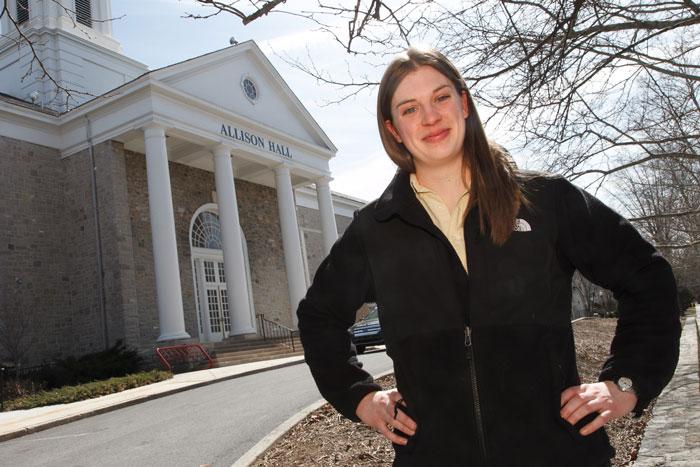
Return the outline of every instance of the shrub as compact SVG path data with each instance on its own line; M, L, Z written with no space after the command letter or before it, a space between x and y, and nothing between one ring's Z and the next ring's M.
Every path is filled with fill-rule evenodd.
M69 403L101 396L165 380L172 377L172 373L164 371L152 370L152 371L126 375L127 376L115 377L101 381L95 381L75 386L67 386L47 391L43 391L8 401L4 405L6 410L19 410L57 404Z
M49 389L107 379L113 377L122 376L138 372L141 368L142 360L137 351L126 348L122 341L118 340L115 345L106 350L85 355L78 358L70 357L56 361L41 372L39 378L45 382L45 388Z

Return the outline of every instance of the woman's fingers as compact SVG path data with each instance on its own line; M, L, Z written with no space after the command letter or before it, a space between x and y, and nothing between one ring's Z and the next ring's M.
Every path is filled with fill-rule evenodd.
M597 398L585 401L573 412L567 417L564 417L569 423L573 425L577 423L582 419L588 415L595 412L602 412L604 408L605 402Z
M416 423L409 417L399 409L397 411L397 404L403 404L401 395L396 389L386 391L378 391L367 394L360 402L356 410L357 416L367 425L373 428L383 435L392 442L397 444L406 445L407 439L394 432L394 429L409 436L415 435Z
M584 385L571 387L563 391L561 398L561 407L560 414L562 418L572 423L570 417L576 412L586 405L589 399L586 394Z
M638 399L634 393L623 392L612 382L607 381L598 383L584 384L568 388L561 393L561 407L560 416L573 426L590 413L598 413L597 417L580 430L580 434L586 436L601 428L609 421L626 415L633 409Z
M612 413L609 409L604 411L600 412L599 416L597 417L591 422L583 427L580 431L580 435L586 436L595 431L599 429L612 419Z
M406 435L413 436L417 427L415 422L412 419L401 412L399 412L399 416L388 423Z
M414 435L417 428L416 422L406 414L406 413L399 409L393 423L399 430L411 436Z
M387 438L390 441L395 444L406 445L408 441L407 438L398 435L394 432L388 428L394 426L385 424L379 427L378 426L377 431Z

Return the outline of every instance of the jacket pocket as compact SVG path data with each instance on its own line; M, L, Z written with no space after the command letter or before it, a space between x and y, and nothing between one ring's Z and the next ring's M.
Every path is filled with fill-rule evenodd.
M588 423L594 419L597 413L590 414L582 419L574 425L572 425L560 415L561 407L561 393L570 386L576 385L575 382L568 383L562 362L553 361L552 364L553 379L552 414L559 426L565 430L572 439L579 441L587 437L580 434L579 430Z

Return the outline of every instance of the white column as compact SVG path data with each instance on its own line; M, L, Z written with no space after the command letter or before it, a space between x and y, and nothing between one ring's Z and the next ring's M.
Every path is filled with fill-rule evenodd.
M145 145L149 203L154 258L157 299L160 329L159 341L188 338L190 337L185 328L174 218L165 134L164 127L154 124L150 124L144 127Z
M307 289L298 223L296 213L296 208L289 166L281 165L275 169L278 206L281 228L289 293L293 324L296 328L297 322L296 311L299 303L305 295Z
M220 145L214 149L215 169L215 178L224 256L224 265L229 301L229 312L231 324L231 334L253 333L255 330L251 315L246 271L233 173L230 146Z
M330 188L329 185L330 178L324 177L315 181L317 194L317 198L321 220L322 233L324 246L324 250L326 255L330 253L331 248L337 239L338 235Z

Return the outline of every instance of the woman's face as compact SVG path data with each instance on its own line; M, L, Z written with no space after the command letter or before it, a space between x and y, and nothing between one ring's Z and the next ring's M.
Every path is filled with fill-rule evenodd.
M407 75L399 84L391 100L391 120L386 120L385 125L394 138L405 146L412 155L417 170L433 168L454 163L462 159L465 130L465 120L468 115L466 92L458 93L451 81L437 70L429 66L422 66Z

